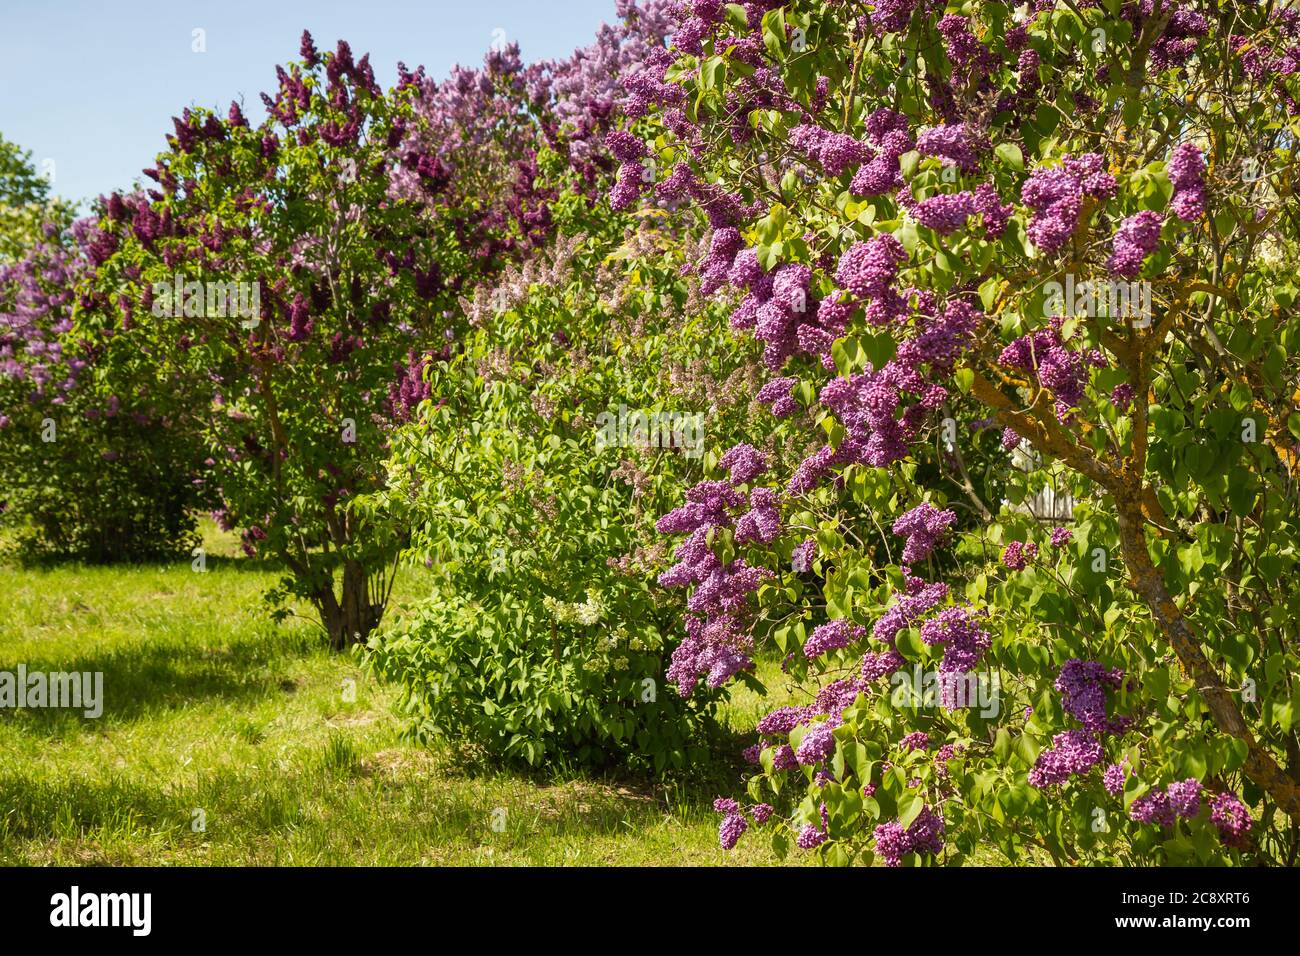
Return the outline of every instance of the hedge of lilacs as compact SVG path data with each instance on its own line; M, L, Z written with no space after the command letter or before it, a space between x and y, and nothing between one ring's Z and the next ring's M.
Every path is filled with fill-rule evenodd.
M1296 598L1269 585L1295 569L1298 324L1293 317L1296 214L1292 202L1300 13L1253 4L1040 2L1015 13L1004 3L684 2L671 43L623 81L630 124L606 140L622 166L609 200L616 210L655 204L707 225L709 248L695 272L701 292L733 302L730 329L757 341L770 376L755 397L809 436L808 455L786 461L734 446L658 525L679 544L662 586L689 589L685 634L669 674L683 696L753 674L763 653L776 648L795 699L759 722L746 803L719 797L721 844L732 847L752 824L831 862L958 863L984 845L1015 861L1295 862L1300 818ZM1150 292L1149 314L1069 292L1087 283ZM1072 503L1066 519L1040 520L1027 505L1048 482Z
M93 256L104 239L93 218L78 219L62 230L59 208L38 205L29 214L52 213L38 238L27 238L21 257L0 267L0 519L16 533L15 543L23 557L138 560L185 555L196 538L192 509L204 503L201 486L194 484L193 447L186 431L148 402L133 408L123 404L124 382L99 393L94 387L94 350L71 333L79 286L94 271Z

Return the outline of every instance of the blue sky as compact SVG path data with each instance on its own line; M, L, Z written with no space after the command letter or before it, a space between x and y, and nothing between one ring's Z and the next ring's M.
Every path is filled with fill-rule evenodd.
M0 133L31 152L39 170L53 168L55 193L79 201L131 184L162 148L171 117L190 105L225 108L240 97L254 122L264 116L258 93L274 88L274 65L296 57L302 29L310 29L320 49L346 38L357 57L369 51L378 81L386 87L395 82L397 60L424 65L433 77L444 77L454 62L477 66L496 36L519 43L525 61L561 56L590 42L600 24L616 20L612 0L258 0L4 0L0 5ZM192 52L194 29L205 30L206 53Z

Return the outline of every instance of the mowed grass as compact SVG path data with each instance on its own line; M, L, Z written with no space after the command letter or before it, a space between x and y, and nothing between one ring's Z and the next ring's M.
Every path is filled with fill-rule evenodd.
M739 775L717 787L564 776L541 778L505 772L468 771L445 752L403 742L393 688L376 682L353 657L331 655L307 618L275 624L264 613L261 596L279 574L237 555L232 539L205 528L209 571L195 574L187 561L170 566L99 568L65 566L37 570L0 565L0 670L101 671L104 675L104 713L96 720L65 710L0 709L0 865L43 864L162 865L707 865L776 863L763 838L752 835L730 854L718 849L714 793L740 793ZM412 571L399 582L395 601L416 598L427 584ZM730 715L733 725L752 725L751 700ZM353 681L355 700L343 691Z

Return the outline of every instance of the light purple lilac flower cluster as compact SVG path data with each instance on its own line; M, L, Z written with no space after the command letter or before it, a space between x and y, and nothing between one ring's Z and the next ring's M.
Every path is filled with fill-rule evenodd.
M838 176L851 166L865 162L871 156L869 147L848 135L827 130L813 124L801 124L790 131L789 140L791 146L813 159L831 176Z
M813 561L817 554L817 545L815 539L809 538L802 542L794 548L791 561L792 569L797 573L805 573L812 569Z
M1066 731L1053 738L1053 747L1042 751L1029 775L1029 782L1037 788L1065 782L1071 775L1085 773L1102 760L1103 749L1099 738L1104 735L1122 733L1132 721L1125 717L1109 718L1106 713L1105 687L1118 688L1123 680L1123 671L1117 668L1109 669L1096 662L1071 659L1062 667L1054 686L1062 695L1062 709L1083 723L1083 729ZM1105 772L1103 782L1109 791L1112 786L1123 788L1123 769L1113 765Z
M836 297L814 300L810 286L813 273L805 264L785 263L769 273L759 264L756 249L742 248L739 232L732 227L716 229L711 239L710 251L701 264L701 291L710 295L726 284L745 295L730 317L730 325L738 331L752 329L756 337L765 343L763 362L773 372L779 371L796 351L817 355L825 368L834 368L830 352L833 341L844 333L853 305ZM780 411L787 414L794 408L787 403Z
M1004 566L1013 571L1022 571L1030 560L1035 559L1038 553L1037 545L1031 542L1012 541L1005 549L1002 556L1002 562Z
M888 108L880 108L868 116L866 123L868 140L881 151L858 168L850 184L850 190L855 195L870 196L883 195L894 191L903 185L899 160L902 155L912 149L914 144L910 134L906 117Z
M1144 210L1123 220L1112 239L1113 250L1106 265L1112 275L1132 279L1139 274L1144 260L1158 245L1164 217L1152 210Z
M1107 364L1104 355L1099 349L1080 351L1069 348L1061 337L1063 319L1055 316L1047 326L1019 338L1006 346L999 355L999 363L1005 366L1034 372L1040 385L1053 394L1058 420L1067 423L1071 420L1074 410L1082 403L1088 379L1088 366L1101 367Z
M1028 776L1028 781L1032 786L1043 788L1064 782L1074 775L1085 773L1101 761L1103 754L1102 745L1091 732L1074 729L1055 734L1051 746L1040 753Z
M1109 765L1103 773L1103 785L1107 792L1113 796L1117 796L1123 791L1128 774L1127 761Z
M756 402L769 406L772 413L777 418L788 417L798 410L798 404L792 393L793 386L799 381L794 377L780 377L767 382L760 388L755 397Z
M814 629L805 642L803 649L805 657L813 659L833 650L843 648L865 637L866 628L842 619L837 619L818 626Z
M1086 730L1096 733L1122 733L1129 723L1127 718L1109 718L1106 712L1106 688L1117 689L1123 684L1124 672L1119 668L1108 668L1096 661L1085 661L1075 658L1067 661L1062 667L1054 684L1055 689L1062 695L1062 708L1078 720Z
M1152 790L1133 801L1129 811L1130 818L1137 822L1171 827L1177 818L1192 819L1200 813L1202 784L1194 778L1188 778L1182 781L1171 782L1164 790Z
M982 146L970 128L964 123L938 125L924 131L916 139L916 149L924 155L944 159L953 164L963 173L972 174L977 171L979 158Z
M975 616L969 609L955 606L946 608L923 624L920 630L920 639L928 645L943 647L944 651L939 668L940 702L946 710L955 710L971 704L960 691L964 685L964 679L982 659L991 646L991 637L979 624Z
M1169 206L1176 216L1185 221L1194 221L1204 215L1206 202L1204 175L1206 167L1204 157L1200 149L1191 142L1181 144L1173 150L1167 165L1167 174L1174 188Z
M946 537L957 516L951 509L939 510L928 502L924 502L896 519L892 527L893 533L907 539L900 559L901 563L910 565L925 560Z
M899 746L904 752L921 751L928 749L930 741L929 734L923 731L916 731L907 735L900 741Z
M873 833L877 851L887 866L896 867L900 865L903 857L910 852L938 854L942 851L945 822L941 814L926 806L906 830L896 821L878 825Z
M748 498L726 481L704 481L687 490L686 503L660 518L656 526L661 534L689 534L673 553L678 563L661 575L658 582L665 587L695 586L687 602L686 637L674 651L667 677L683 697L689 696L701 675L711 688L719 687L738 672L754 666L749 654L752 641L747 629L751 614L746 597L772 574L765 569L749 566L742 557L724 565L709 545L709 534L715 528L736 527L737 536L771 541L780 530L774 490L756 487ZM742 449L731 462L747 460L752 468L753 461ZM748 502L750 510L736 518L735 514Z
M1196 49L1199 39L1207 35L1210 27L1209 21L1200 13L1185 7L1175 8L1163 30L1150 46L1148 59L1155 72L1182 66L1189 60ZM1139 9L1143 17L1150 18L1155 11L1154 0L1143 0L1139 5L1126 5L1125 14L1130 20L1137 21L1136 14ZM1167 4L1163 10L1168 11Z
M823 387L820 400L845 428L846 435L837 448L827 445L802 462L786 487L789 495L802 495L817 486L834 467L856 464L882 468L904 457L925 416L942 405L948 392L931 380L932 373L948 373L978 325L983 315L962 300L949 300L941 314L928 317L918 310L914 335L898 343L896 355L878 370L870 369L847 378L834 378ZM906 392L920 397L916 404L907 404ZM926 294L917 295L918 302L924 303ZM867 312L880 302L877 298Z
M53 225L46 226L43 237L14 262L0 266L0 385L6 381L21 382L22 399L33 404L64 405L87 362L64 348L66 334L70 331L75 286L89 267L87 249L97 231L94 219L87 217L74 223L68 242L59 236ZM11 420L0 413L0 430Z
M1249 844L1249 836L1254 823L1248 809L1234 793L1224 792L1214 797L1211 802L1211 821L1219 831L1220 836L1225 845L1240 848Z
M719 797L712 803L715 811L724 815L719 827L719 842L723 850L730 850L734 848L748 828L748 823L740 806L734 799ZM766 803L758 803L751 808L750 812L755 824L760 826L770 819L774 811L773 807Z
M1033 170L1022 187L1021 200L1035 212L1027 228L1028 237L1039 250L1049 254L1058 251L1071 236L1077 226L1084 198L1110 199L1119 187L1114 177L1104 170L1104 158L1098 154L1085 154L1077 157L1064 156L1060 166L1052 167L1040 166Z

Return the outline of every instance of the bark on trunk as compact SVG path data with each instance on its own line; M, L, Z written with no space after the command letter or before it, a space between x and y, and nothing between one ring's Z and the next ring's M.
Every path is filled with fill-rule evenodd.
M318 594L316 602L324 626L329 636L330 648L335 651L342 651L353 644L363 642L378 625L382 615L382 607L372 604L369 593L367 575L363 566L358 562L349 560L344 563L341 594L337 598L331 586Z
M1244 772L1266 792L1293 821L1300 823L1300 788L1250 732L1232 692L1228 689L1203 652L1198 637L1165 586L1163 577L1150 558L1145 539L1145 521L1138 506L1131 501L1120 505L1118 514L1123 554L1135 588L1151 609L1154 618L1176 655L1185 673L1194 680L1198 691L1206 702L1216 726L1223 732L1244 742L1248 748Z

